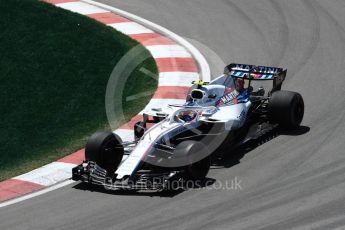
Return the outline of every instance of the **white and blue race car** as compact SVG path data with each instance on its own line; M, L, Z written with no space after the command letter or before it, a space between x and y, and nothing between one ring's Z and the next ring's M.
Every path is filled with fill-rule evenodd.
M137 189L163 190L169 188L169 182L183 178L195 180L204 180L210 168L210 156L216 153L220 146L224 145L237 146L256 138L266 132L278 127L291 129L299 126L303 118L304 112L304 104L302 96L295 92L281 90L282 83L285 79L287 71L280 68L232 63L225 67L224 74L210 82L195 81L183 105L170 105L168 109L155 109L150 113L144 114L144 120L135 124L134 130L135 142L123 142L119 136L111 132L98 132L91 136L86 145L84 162L72 170L72 179L115 189ZM272 85L267 89L261 85L268 82ZM148 123L156 123L150 128L146 128ZM129 155L125 160L124 155Z

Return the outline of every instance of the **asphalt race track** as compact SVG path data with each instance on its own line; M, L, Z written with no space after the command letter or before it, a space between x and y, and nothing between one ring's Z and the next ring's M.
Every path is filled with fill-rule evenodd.
M223 166L214 167L209 174L209 178L214 179L213 188L197 190L193 189L178 194L163 194L107 193L96 190L90 191L77 183L20 203L0 209L0 229L141 229L246 229L250 230L267 229L345 229L345 117L345 0L305 0L258 0L173 0L102 0L101 2L123 9L159 24L183 36L200 42L216 53L225 63L236 62L288 67L288 76L283 88L300 92L304 97L306 108L304 121L300 130L280 135L265 143L251 150L240 150L225 161ZM215 74L220 74L221 70L208 51L201 47ZM221 183L229 185L236 178L240 183L240 189L217 189Z

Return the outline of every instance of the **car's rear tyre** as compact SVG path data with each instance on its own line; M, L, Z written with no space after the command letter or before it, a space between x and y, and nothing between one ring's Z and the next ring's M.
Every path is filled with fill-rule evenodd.
M189 179L197 180L201 180L205 178L209 172L210 166L210 160L209 153L207 147L203 143L195 141L184 141L179 144L174 152L175 157L183 158L183 161L185 161L186 166L184 166L185 170L185 176Z
M93 161L95 162L109 173L113 173L118 167L122 160L124 153L124 149L121 138L117 135L111 132L96 132L91 136L87 142L85 149L85 157L87 161Z
M276 123L285 128L295 128L299 126L302 121L304 114L304 102L302 97L299 93L295 92L287 91L275 91L271 96L269 100L268 107L268 118L272 123Z

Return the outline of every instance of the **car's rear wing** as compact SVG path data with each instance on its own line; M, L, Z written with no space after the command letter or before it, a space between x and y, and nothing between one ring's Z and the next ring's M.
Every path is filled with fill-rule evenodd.
M237 78L241 78L251 80L273 80L273 90L280 89L282 83L285 79L287 73L287 69L279 68L277 67L259 66L244 64L232 63L227 66L226 66L224 70L224 74L230 75L233 77Z

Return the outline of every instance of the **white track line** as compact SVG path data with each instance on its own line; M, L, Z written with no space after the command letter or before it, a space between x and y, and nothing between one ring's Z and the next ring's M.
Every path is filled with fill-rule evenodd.
M11 200L0 203L0 208L8 206L25 200L30 199L49 192L61 188L70 184L75 183L75 181L69 180L68 180L44 189L39 190L39 191L28 194L17 198L11 199Z
M53 162L51 163L39 168L22 175L16 177L13 179L18 179L24 181L30 182L42 185L47 187L57 183L57 182L65 180L71 177L71 174L72 168L76 166L75 164L60 162Z
M151 46L146 46L145 48L149 50L154 58L168 58L172 57L185 58L192 57L192 56L186 49L179 45L155 45Z
M86 3L80 2L69 2L65 3L57 4L55 5L64 9L69 10L73 12L85 15L88 14L101 13L110 12L107 10L105 10L99 7L94 6Z
M153 33L153 31L135 22L124 22L120 23L108 24L108 26L110 26L119 31L127 35L136 34L149 33Z

